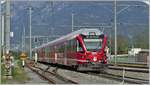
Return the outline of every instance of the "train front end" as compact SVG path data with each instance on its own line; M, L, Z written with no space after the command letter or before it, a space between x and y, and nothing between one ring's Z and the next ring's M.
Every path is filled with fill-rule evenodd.
M78 37L78 41L80 42L80 46L78 46L82 48L82 51L79 51L78 54L78 65L79 63L78 70L81 71L100 71L104 70L107 66L107 58L106 54L108 53L107 44L107 36L102 33L98 33L98 31L90 31L86 32L82 34L79 36Z

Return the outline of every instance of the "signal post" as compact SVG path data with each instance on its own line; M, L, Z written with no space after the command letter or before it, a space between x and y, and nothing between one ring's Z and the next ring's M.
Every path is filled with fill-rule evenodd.
M27 57L27 55L23 52L22 54L21 52L20 58L22 61L22 66L24 69L25 64L25 61Z

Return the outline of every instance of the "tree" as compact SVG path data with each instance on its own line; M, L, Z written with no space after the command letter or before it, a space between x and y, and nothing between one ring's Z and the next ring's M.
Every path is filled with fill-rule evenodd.
M120 34L118 35L117 36L117 54L124 54L128 53L128 42L127 38ZM113 37L112 42L112 51L111 51L113 55L114 53L115 46L114 42L115 42Z
M134 47L138 48L147 49L149 48L149 36L148 31L149 33L148 29L146 29L142 30L140 33L136 33L136 34L133 39L134 43L135 43L134 46Z

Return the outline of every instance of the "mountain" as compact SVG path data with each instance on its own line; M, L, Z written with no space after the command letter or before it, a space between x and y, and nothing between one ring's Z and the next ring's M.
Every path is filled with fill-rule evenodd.
M113 7L114 7L112 2L104 1L106 2L94 1L53 1L55 2L47 1L33 1L29 2L25 1L12 1L11 6L11 15L12 13L11 20L11 29L14 33L14 37L11 42L20 42L21 40L21 36L23 33L23 28L27 29L26 30L26 36L30 35L29 34L29 7L32 7L32 35L41 35L45 36L56 35L64 35L70 32L71 32L71 26L72 14L74 14L74 25L77 26L113 26L109 28L102 27L100 29L105 28L104 32L109 35L111 34L113 37L114 31L114 26L113 28L114 20L114 11ZM142 3L138 2L118 2L117 5L117 29L118 35L122 35L126 37L127 39L131 39L137 34L144 30L146 31L144 32L148 32L148 6ZM74 30L77 30L82 28L74 28Z

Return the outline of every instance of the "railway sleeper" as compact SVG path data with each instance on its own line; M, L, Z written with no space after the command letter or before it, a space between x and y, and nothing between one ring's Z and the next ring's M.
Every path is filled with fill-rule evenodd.
M54 68L52 72L57 73L58 69L58 67L55 67L55 70Z
M51 66L49 64L48 67L42 72L44 73L49 70Z

